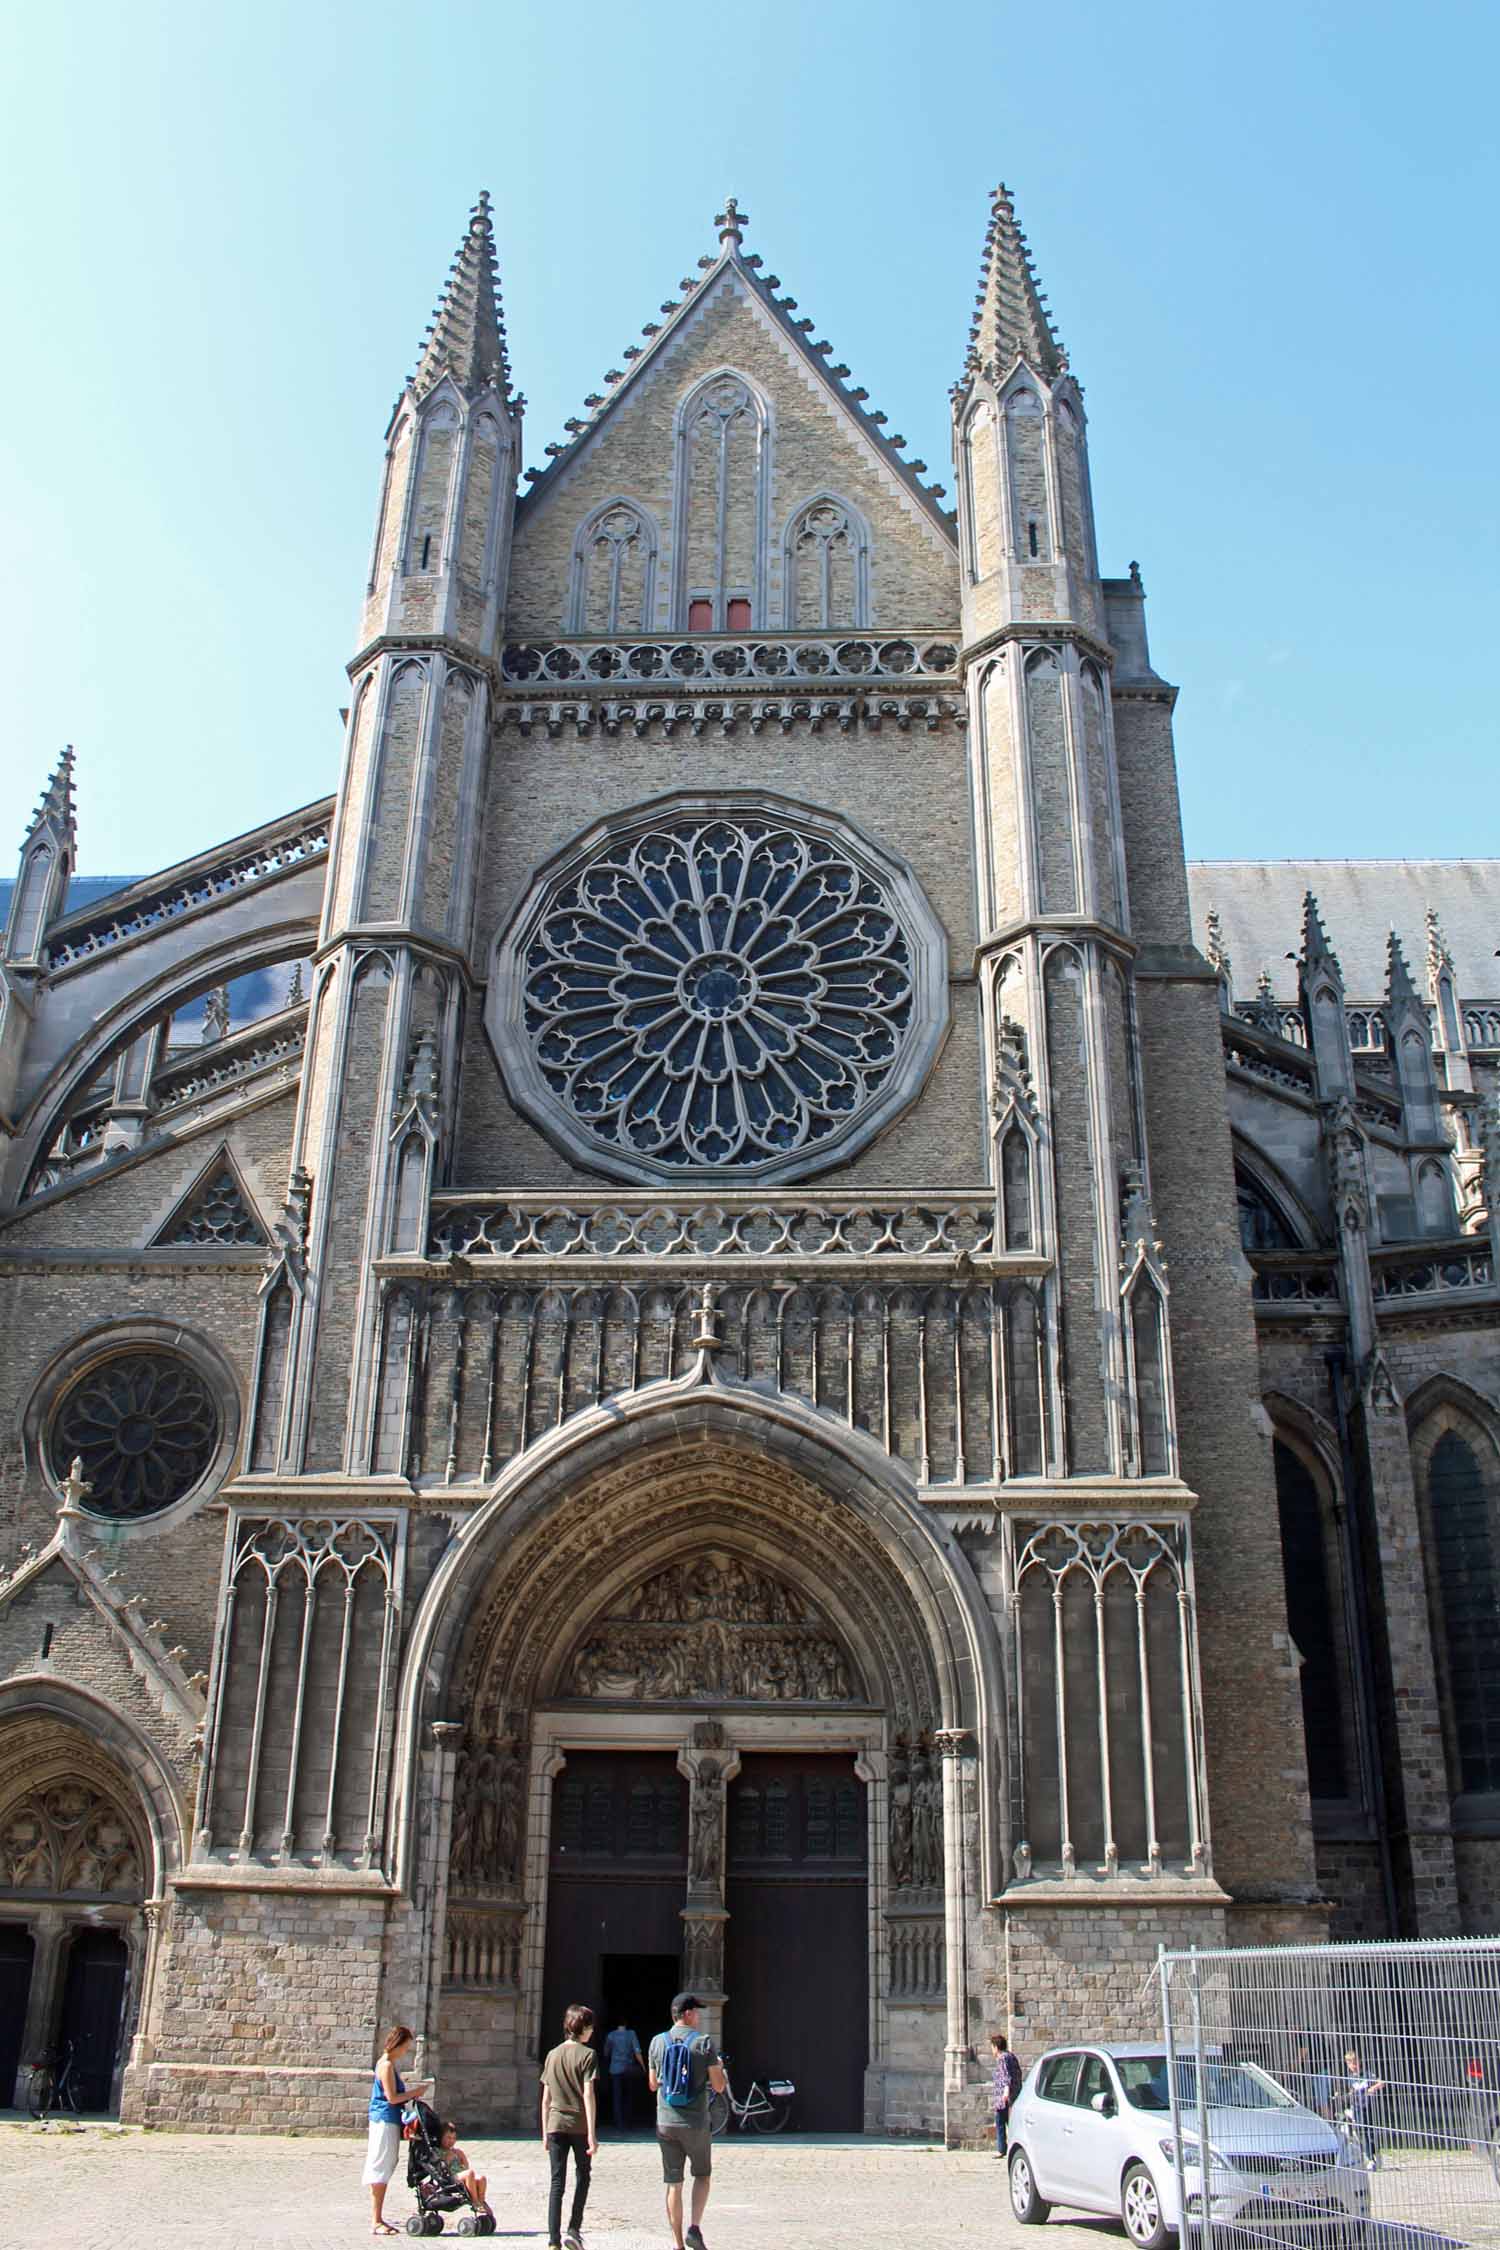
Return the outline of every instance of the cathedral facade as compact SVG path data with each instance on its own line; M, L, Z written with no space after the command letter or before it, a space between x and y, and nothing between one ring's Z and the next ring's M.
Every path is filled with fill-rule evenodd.
M722 211L716 245L526 479L487 198L476 207L389 429L336 793L149 879L88 897L76 876L72 753L54 774L24 846L0 967L0 1290L0 2104L66 2038L97 2102L162 2125L352 2124L382 2022L415 2024L447 2107L483 2125L530 2119L538 2053L573 1998L648 2029L686 1983L746 2070L793 2075L804 2125L973 2134L985 2114L984 2035L1150 2034L1157 1946L1494 1930L1500 1894L1499 868L1482 862L1350 871L1185 864L1167 684L1150 659L1141 573L1101 574L1082 404L1004 189L993 199L968 352L952 394L955 510Z

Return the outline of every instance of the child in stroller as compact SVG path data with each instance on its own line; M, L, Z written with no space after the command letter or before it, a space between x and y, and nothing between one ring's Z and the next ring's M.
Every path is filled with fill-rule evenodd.
M492 2235L497 2221L483 2197L484 2182L476 2180L456 2146L456 2127L444 2126L426 2101L409 2101L403 2112L403 2135L408 2145L407 2183L416 2196L418 2208L406 2221L406 2231L413 2235L436 2235L444 2231L444 2212L459 2211L454 2231L461 2235ZM472 2180L478 2197L456 2175L455 2157L465 2179Z

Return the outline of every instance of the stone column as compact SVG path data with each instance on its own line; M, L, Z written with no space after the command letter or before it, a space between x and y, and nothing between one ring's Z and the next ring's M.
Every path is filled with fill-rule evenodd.
M972 1766L974 1738L968 1729L948 1728L935 1731L932 1742L941 1762L942 1790L944 1913L946 1969L946 2031L944 2057L944 2134L946 2146L958 2147L973 2136L978 2121L972 2100L973 2053L969 2030L970 1967L968 1938L970 1874L968 1855L967 1785Z
M163 1900L153 1899L145 1902L141 1910L144 1930L140 1989L134 2036L131 2041L129 2060L131 2066L149 2063L154 2053L152 2011L161 1941Z
M458 1722L436 1721L429 1726L433 1744L428 1833L421 1839L420 1860L414 1871L413 1902L419 1916L425 1914L427 1924L422 1952L421 1984L414 2021L424 2029L417 2075L436 2075L440 2064L440 2014L447 1927L449 1860L456 1766L465 1728Z
M690 1782L688 1868L685 1902L680 1914L683 1925L683 1988L694 1990L703 2006L701 2027L719 2045L725 2004L724 1954L728 1912L724 1903L727 1785L739 1769L739 1758L720 1722L710 1721L697 1723L677 1763Z
M48 2057L55 2046L61 1973L67 1928L63 1909L57 1905L40 1908L32 1925L34 1952L25 2024L21 2044L21 2071L16 2091L22 2100L33 2070Z

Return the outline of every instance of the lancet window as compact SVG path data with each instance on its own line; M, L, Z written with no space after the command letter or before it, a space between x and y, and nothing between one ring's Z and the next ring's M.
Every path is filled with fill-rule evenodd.
M1500 1792L1500 1642L1494 1628L1500 1601L1500 1455L1485 1429L1453 1407L1439 1407L1418 1432L1414 1446L1425 1516L1425 1542L1451 1784L1456 1794L1492 1796Z
M586 518L575 540L565 631L596 634L649 631L654 623L658 543L655 525L644 509L624 498L609 501Z
M1357 1771L1347 1639L1343 1627L1341 1591L1343 1576L1331 1495L1324 1478L1316 1476L1301 1453L1278 1436L1273 1453L1289 1629L1301 1663L1301 1692L1310 1794L1314 1800L1343 1800L1354 1794Z
M1134 1520L1027 1524L1010 1518L1006 1528L1008 1593L1014 1622L1014 1709L1021 1782L1016 1873L1105 1876L1208 1873L1209 1859L1199 1746L1200 1725L1187 1527Z
M766 623L765 589L769 490L770 421L762 395L742 376L727 369L703 381L681 403L677 425L673 565L675 622L693 631L749 630Z
M813 630L837 627L863 627L869 625L869 536L865 523L852 506L834 494L823 494L807 502L794 514L787 528L784 557L785 619L788 628Z

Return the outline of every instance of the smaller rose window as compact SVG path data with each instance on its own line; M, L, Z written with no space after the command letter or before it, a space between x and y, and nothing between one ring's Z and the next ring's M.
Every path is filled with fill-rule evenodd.
M153 1349L123 1352L92 1367L68 1388L53 1418L47 1449L55 1474L64 1476L75 1458L81 1459L89 1512L116 1518L137 1518L156 1513L188 1494L206 1473L218 1450L221 1428L219 1410L206 1380L191 1362L176 1353Z

